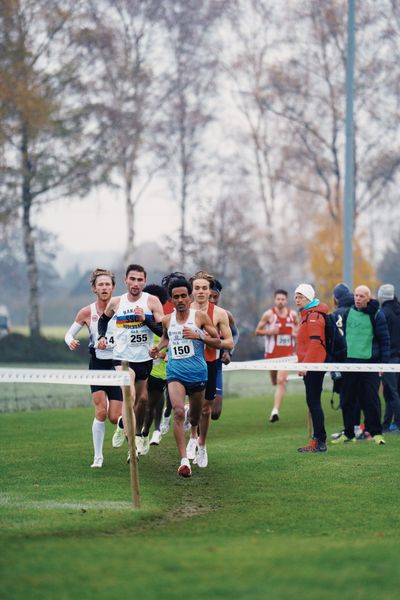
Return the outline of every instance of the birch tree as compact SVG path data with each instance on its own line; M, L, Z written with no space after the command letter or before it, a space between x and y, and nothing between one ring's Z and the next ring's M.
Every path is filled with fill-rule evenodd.
M36 248L37 236L35 217L39 208L50 200L73 194L84 194L100 173L99 168L101 164L97 143L99 136L90 119L90 106L80 79L82 65L76 59L74 39L82 12L80 2L34 0L5 0L0 15L0 30L1 126L1 172L0 191L1 205L13 208L21 223L28 281L29 307L29 328L31 336L40 335L40 286Z

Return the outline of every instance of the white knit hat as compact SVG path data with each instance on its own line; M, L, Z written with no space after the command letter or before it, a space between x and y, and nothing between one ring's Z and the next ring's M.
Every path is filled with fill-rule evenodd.
M303 283L296 288L295 293L299 293L301 294L311 301L313 301L315 297L315 291L313 287L309 284Z
M393 285L391 284L385 284L381 285L378 291L378 299L380 303L382 303L389 300L393 300L395 295L395 289Z

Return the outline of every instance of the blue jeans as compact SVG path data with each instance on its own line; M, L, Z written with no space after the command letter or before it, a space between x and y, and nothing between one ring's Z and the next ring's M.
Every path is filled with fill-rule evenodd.
M400 429L400 395L399 391L400 383L400 373L384 373L382 378L383 384L383 394L385 402L385 413L383 423L383 428L388 429L393 419L398 428ZM390 358L390 364L400 364L400 357Z

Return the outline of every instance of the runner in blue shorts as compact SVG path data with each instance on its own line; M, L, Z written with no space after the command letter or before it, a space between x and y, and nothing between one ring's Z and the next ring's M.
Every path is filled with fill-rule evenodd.
M174 412L174 433L181 461L178 471L179 476L191 477L191 466L186 454L186 447L184 429L184 404L185 396L189 395L189 417L191 425L198 426L203 405L205 389L207 380L207 367L204 355L204 345L216 348L221 347L221 341L216 330L207 314L190 308L192 288L191 284L183 277L172 281L169 290L170 296L175 309L173 313L165 316L162 320L163 333L159 343L150 350L150 356L154 357L164 348L168 346L167 378L169 395Z

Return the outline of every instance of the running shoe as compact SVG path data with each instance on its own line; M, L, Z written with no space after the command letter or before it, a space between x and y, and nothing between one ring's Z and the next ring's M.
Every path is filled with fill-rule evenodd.
M149 452L150 448L150 444L149 437L147 436L142 436L142 448L140 453L141 455L145 455Z
M136 451L138 455L142 455L143 453L143 442L144 438L140 435L136 435L135 437L135 441Z
M279 412L274 408L271 413L269 420L270 423L273 423L279 421Z
M181 458L181 463L178 469L177 473L181 476L186 478L191 477L192 473L190 465L188 458Z
M304 453L305 452L315 452L317 447L317 440L315 439L311 439L307 445L303 447L298 448L297 451L300 452Z
M361 431L361 433L357 435L356 436L357 441L371 441L372 439L372 438L371 434L367 431L363 430L365 431Z
M167 434L170 428L170 422L171 416L165 417L164 415L160 428L161 434L163 435Z
M187 445L186 450L187 458L190 460L194 460L196 456L196 452L198 443L198 438L193 438L191 437Z
M162 437L160 430L154 430L154 431L150 440L150 445L159 445L161 441Z
M318 452L327 452L327 448L326 443L321 441L321 442L315 439L311 439L307 445L303 447L298 448L297 451L301 453Z
M118 426L120 425L118 423L117 426L112 438L112 446L113 448L117 448L121 447L124 443L126 438L125 437L124 429Z
M354 443L358 440L357 439L356 437L350 438L348 438L344 433L336 439L332 440L331 443L334 444L350 443Z
M373 441L378 445L385 445L386 442L385 441L382 435L377 435L373 436Z
M198 445L197 449L197 453L195 459L196 459L196 463L200 468L204 468L208 466L208 458L206 446L202 446Z
M383 434L399 434L400 432L399 428L394 424L392 424L388 427L390 428L383 428Z
M91 468L102 468L103 464L103 457L95 457L93 463L91 464Z
M344 434L344 430L341 430L343 431L333 433L332 435L331 433L331 439L334 440L338 439L338 438Z
M127 461L126 461L128 465L130 462L130 451L128 451L127 457ZM139 461L139 456L137 452L136 453L136 459L138 463Z

